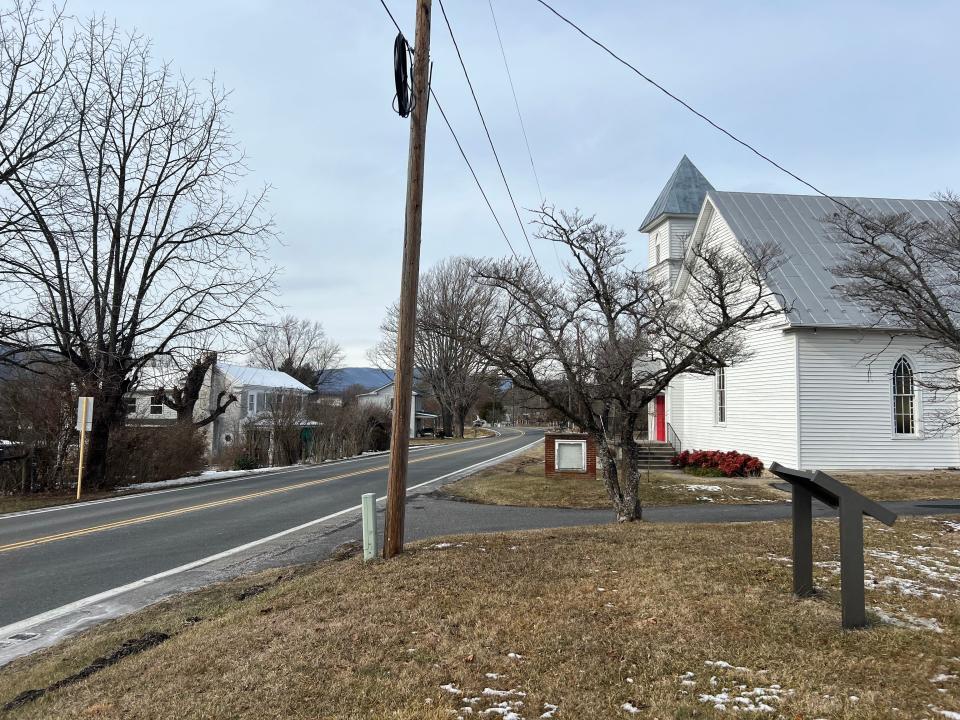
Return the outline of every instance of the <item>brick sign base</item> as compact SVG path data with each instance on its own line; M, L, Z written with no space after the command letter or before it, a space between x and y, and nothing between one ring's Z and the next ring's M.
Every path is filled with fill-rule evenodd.
M587 434L577 433L546 433L545 438L545 477L550 478L596 478L596 446L592 437ZM557 440L573 440L586 442L586 471L572 471L568 470L556 471L556 444Z

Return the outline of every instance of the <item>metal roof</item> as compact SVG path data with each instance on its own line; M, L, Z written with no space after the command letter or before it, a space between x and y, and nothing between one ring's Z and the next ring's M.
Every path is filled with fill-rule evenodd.
M854 327L875 327L877 320L868 310L845 298L834 288L844 283L831 270L846 257L847 248L833 237L825 220L839 210L838 206L828 198L817 196L711 191L707 196L738 240L747 247L753 242L772 241L778 243L785 255L782 265L768 274L767 281L771 291L782 296L790 308L786 319L794 326ZM867 213L908 213L918 220L942 220L948 218L946 204L937 201L846 197L838 200Z
M216 367L225 374L230 381L235 385L247 387L253 386L271 389L287 389L294 390L304 393L312 393L312 389L297 380L285 372L263 368L252 367L222 363L218 363Z
M709 182L688 158L685 154L641 224L640 231L645 233L649 226L664 215L686 215L695 217L699 212L707 192L713 189Z

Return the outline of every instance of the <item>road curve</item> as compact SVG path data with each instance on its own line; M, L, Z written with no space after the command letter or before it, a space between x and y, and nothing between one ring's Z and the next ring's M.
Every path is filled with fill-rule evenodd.
M137 495L0 517L0 628L108 590L181 567L357 507L362 493L373 492L382 497L386 488L387 456L373 456L343 462L294 469ZM408 489L535 443L543 432L506 430L500 437L421 449L410 454Z

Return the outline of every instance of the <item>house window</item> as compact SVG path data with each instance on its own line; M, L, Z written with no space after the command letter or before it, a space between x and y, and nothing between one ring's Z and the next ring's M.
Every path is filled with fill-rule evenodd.
M125 401L125 410L126 414L135 414L137 411L137 403L135 397L126 397L124 403Z
M256 393L250 392L247 396L247 412L252 415L256 413Z
M655 253L655 263L658 264L661 262L661 249L658 235L654 237Z
M163 405L162 400L159 396L151 397L150 404L150 411L149 411L151 415L161 415L163 412Z
M893 400L894 432L898 435L913 435L917 433L917 422L916 413L917 405L913 369L907 357L900 357L894 367L892 380L893 384Z
M715 416L717 424L724 424L726 420L726 398L725 375L725 369L721 367L716 370L715 377Z
M555 444L555 469L558 471L565 471L586 472L586 441L582 440L557 440Z

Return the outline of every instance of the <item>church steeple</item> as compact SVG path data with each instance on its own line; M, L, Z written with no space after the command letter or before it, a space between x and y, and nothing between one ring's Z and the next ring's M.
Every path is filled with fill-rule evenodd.
M665 216L687 216L696 217L708 191L713 190L712 186L685 154L641 224L639 232L648 232Z
M648 268L654 276L671 287L678 276L686 246L686 241L692 231L706 194L714 188L688 158L684 155L640 226L639 230L649 234L648 255Z

